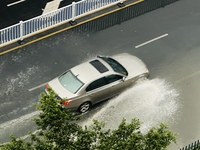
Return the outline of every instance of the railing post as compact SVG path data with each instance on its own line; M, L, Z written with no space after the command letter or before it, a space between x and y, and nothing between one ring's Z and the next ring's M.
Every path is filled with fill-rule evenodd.
M18 42L20 45L24 43L23 38L23 21L20 21L20 33L19 31L20 35L20 40Z
M72 3L72 21L75 21L76 14L75 5L77 3L73 2Z
M118 4L116 4L120 7L124 7L125 6L124 1L125 0L120 0Z
M76 7L76 2L72 2L72 19L69 23L72 25L73 25L77 24L75 20L76 14L76 9L75 5Z
M20 21L20 40L23 41L23 21Z

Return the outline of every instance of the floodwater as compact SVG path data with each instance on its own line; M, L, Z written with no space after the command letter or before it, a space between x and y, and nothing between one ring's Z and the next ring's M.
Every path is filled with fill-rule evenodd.
M147 132L151 127L159 125L161 122L169 125L173 123L178 115L178 111L180 106L179 101L179 93L171 84L166 81L162 79L156 79L148 80L140 81L140 82L124 92L118 96L112 99L105 104L100 110L84 120L81 124L88 126L92 125L92 119L96 119L105 123L105 128L113 129L117 128L123 118L125 118L127 122L131 122L132 119L135 118L139 119L142 122L141 127L141 132Z
M129 122L134 118L138 118L142 122L141 129L142 132L147 132L151 127L159 125L162 122L170 125L174 122L177 116L179 107L180 107L179 100L179 96L178 92L171 84L164 80L156 78L157 79L146 80L142 80L135 85L118 96L106 102L101 106L84 115L83 119L79 123L80 125L85 126L92 126L92 120L95 119L105 122L105 128L108 129L108 128L113 129L117 128L123 117ZM20 118L9 121L4 123L0 125L0 142L8 142L10 133L13 133L14 135L27 137L25 135L30 131L36 131L35 125L33 121L33 118L37 117L40 112L36 111L29 114L20 117Z
M16 76L9 76L8 74L4 80L0 81L1 85L5 85L0 89L0 98L1 102L0 109L0 123L4 123L4 122L9 120L16 119L20 114L23 115L27 113L30 113L30 110L33 110L33 100L37 99L36 97L31 101L28 100L31 98L25 98L24 95L26 94L27 90L24 90L26 85L29 84L30 80L31 77L38 71L38 67L36 66L32 66L24 69L19 72L18 72ZM20 94L21 96L22 97L18 98ZM20 100L23 99L24 99L24 101Z

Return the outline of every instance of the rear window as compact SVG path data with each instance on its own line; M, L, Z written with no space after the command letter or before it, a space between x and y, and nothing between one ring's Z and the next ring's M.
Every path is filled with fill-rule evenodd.
M118 62L112 58L108 57L107 57L97 56L102 59L109 64L114 71L118 73L120 73L127 76L128 74L127 70Z
M69 71L65 73L60 76L59 79L60 82L63 87L72 93L76 93L83 85L83 83L75 76L74 75L71 71Z

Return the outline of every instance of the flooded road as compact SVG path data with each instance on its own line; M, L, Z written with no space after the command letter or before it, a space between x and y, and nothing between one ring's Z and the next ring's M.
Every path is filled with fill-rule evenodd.
M179 108L181 105L179 99L179 94L177 90L172 87L172 85L164 80L160 79L154 79L150 80L141 81L137 84L131 88L127 90L118 96L110 100L96 113L88 117L80 124L89 126L92 124L92 120L95 119L105 122L105 128L110 129L114 129L118 127L124 117L129 123L134 118L138 118L142 123L141 127L141 131L146 132L152 127L158 125L162 122L164 123L171 124L178 119Z
M172 145L168 150L173 150L186 145L196 140L200 139L200 120L198 116L200 113L200 91L200 71L199 67L200 61L200 21L199 0L193 0L193 2L186 0L182 0L173 4L157 10L95 33L90 33L84 34L80 33L64 32L49 38L21 48L13 52L0 56L0 143L8 141L11 132L18 137L26 135L30 131L36 131L34 122L31 120L38 114L32 104L38 101L39 94L44 91L44 86L41 86L71 67L97 55L111 55L126 52L141 58L147 66L150 72L150 79L140 83L119 96L94 109L83 118L82 125L90 125L93 118L95 118L106 122L106 128L116 128L122 118L126 118L128 122L135 117L142 121L142 130L145 132L151 127L162 122L169 124L173 132L178 134L177 141L177 145ZM28 90L40 86L31 92Z
M178 119L179 108L181 104L179 100L179 94L177 90L173 88L171 84L162 79L153 79L149 80L142 80L132 87L116 97L107 101L93 109L89 112L83 115L82 119L79 122L80 125L85 126L85 125L89 127L93 123L93 119L96 119L105 123L105 129L113 129L117 128L123 118L124 118L129 122L134 118L138 118L142 122L141 129L142 132L147 132L151 127L159 125L162 122L167 124L171 124ZM25 138L28 131L37 131L33 120L31 120L39 115L39 111L35 111L21 117L2 124L0 126L0 133L5 137L0 140L9 139L8 135L11 133L15 135L19 134Z

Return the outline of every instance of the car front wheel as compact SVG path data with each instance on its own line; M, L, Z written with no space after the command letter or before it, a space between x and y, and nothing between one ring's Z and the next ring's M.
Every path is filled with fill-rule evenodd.
M79 108L78 107L78 111L81 113L84 113L88 111L91 107L91 103L89 102L83 102L85 103L81 104Z

